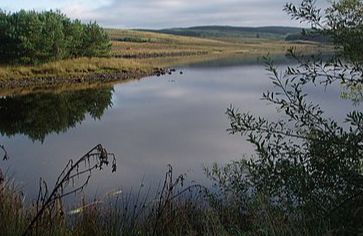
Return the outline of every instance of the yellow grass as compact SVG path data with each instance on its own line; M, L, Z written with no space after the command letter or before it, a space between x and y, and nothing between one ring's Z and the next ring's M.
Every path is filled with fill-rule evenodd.
M282 41L257 39L255 40L244 40L242 39L237 42L197 38L181 36L177 36L155 33L126 30L121 30L109 29L106 31L110 34L113 44L111 58L85 58L71 59L48 63L35 66L0 66L0 80L49 77L60 77L64 78L91 73L105 73L115 71L142 71L147 73L152 71L154 67L166 67L175 65L181 62L188 62L208 60L210 58L223 57L230 55L260 56L268 53L273 54L284 54L288 48L295 47L299 50L312 52L322 48L320 44L293 44Z
M44 64L36 66L0 66L0 80L13 79L19 79L33 77L58 77L56 76L68 77L90 73L97 73L117 71L123 70L126 71L131 71L140 70L146 72L150 70L150 66L146 64L141 64L136 61L132 60L111 58L79 58L75 59L62 60L55 62L51 62Z

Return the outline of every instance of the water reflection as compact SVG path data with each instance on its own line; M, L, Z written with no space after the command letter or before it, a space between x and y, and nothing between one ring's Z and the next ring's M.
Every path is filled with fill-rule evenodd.
M195 63L188 64L184 65L190 68L200 68L198 69L205 68L217 68L230 67L247 66L249 65L254 66L257 64L263 65L264 64L264 60L262 56L261 57L251 56L250 57L246 56L242 56L237 54L238 55L232 55L228 57L223 57L210 60L207 60ZM290 59L285 56L274 56L274 62L280 64L284 64L291 63L291 59Z
M100 119L106 110L112 106L112 102L113 87L107 87L109 88L89 89L78 91L71 91L56 93L43 93L31 94L20 96L12 96L0 98L0 135L10 137L19 134L27 135L32 141L39 141L44 142L46 136L52 133L61 133L65 132L70 128L75 126L85 120L87 113L94 119Z
M28 200L36 197L39 177L46 179L50 184L55 182L58 175L70 158L75 159L100 142L110 151L116 154L119 170L113 174L107 172L95 173L86 191L90 196L101 195L110 191L119 190L128 191L131 187L137 188L142 180L149 186L157 185L163 176L168 164L172 165L176 174L187 173L188 180L194 180L201 184L205 179L202 166L215 162L224 163L241 158L243 153L249 155L254 153L253 147L240 137L229 135L226 131L229 125L225 112L232 103L242 112L248 112L275 120L281 116L273 106L267 106L265 101L260 100L262 92L273 88L263 65L257 64L241 63L228 60L227 62L213 62L209 68L203 65L182 68L184 75L177 73L163 77L151 77L138 81L115 85L114 88L94 89L54 94L38 94L19 97L0 98L0 142L6 146L12 158L7 162L1 164L2 170L9 170L10 174L28 195ZM340 99L341 88L333 86L327 90L320 87L313 87L308 92L310 101L319 103L326 112L325 117L336 117L344 122L346 113L351 110L351 101ZM44 143L34 142L30 139L44 140Z

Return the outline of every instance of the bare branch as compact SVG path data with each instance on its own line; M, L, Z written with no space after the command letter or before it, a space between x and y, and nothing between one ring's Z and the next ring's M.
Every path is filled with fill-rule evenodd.
M37 212L36 214L22 235L28 235L32 230L34 226L47 210L50 209L49 216L52 217L52 209L54 209L54 205L57 201L61 201L64 197L81 192L88 184L93 170L102 170L104 166L108 166L111 158L112 166L112 172L116 172L116 159L114 154L108 152L99 144L93 148L87 153L75 162L71 160L69 161L58 177L55 185L49 195L49 193L47 185L45 181L41 179L39 193L37 203ZM76 179L81 179L81 183L76 184ZM68 190L67 188L72 181L72 185ZM83 168L82 163L86 163Z

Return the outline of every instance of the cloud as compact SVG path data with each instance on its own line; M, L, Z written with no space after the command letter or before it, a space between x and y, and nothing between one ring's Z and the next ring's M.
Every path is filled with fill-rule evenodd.
M41 0L33 7L38 9L42 7L46 9L53 8L59 8L72 18L78 18L84 21L88 21L95 20L104 26L109 27L144 28L156 28L177 27L201 25L223 25L256 26L279 25L299 25L299 22L291 21L289 16L282 11L283 5L288 1L295 3L301 2L301 0L97 0L93 1L79 0L69 1ZM321 7L327 6L327 0L318 1ZM14 0L15 7L20 8L19 0ZM30 4L24 7L30 8ZM9 0L8 4L12 4Z

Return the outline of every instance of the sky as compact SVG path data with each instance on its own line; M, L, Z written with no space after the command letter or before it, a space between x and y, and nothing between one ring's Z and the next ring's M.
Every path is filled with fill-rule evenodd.
M302 26L299 22L293 21L282 9L284 5L287 1L297 4L302 0L33 0L29 1L23 0L1 0L0 8L4 10L13 12L21 9L34 10L40 10L58 9L72 18L77 18L85 22L92 21L96 21L104 27L121 28L142 28L157 29L175 27L185 27L203 25L221 25L244 26ZM317 0L318 6L325 7L328 5L327 0Z

